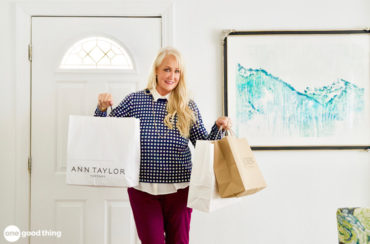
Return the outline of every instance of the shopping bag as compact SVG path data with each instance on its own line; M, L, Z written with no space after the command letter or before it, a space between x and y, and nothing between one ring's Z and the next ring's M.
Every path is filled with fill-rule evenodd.
M140 128L139 119L133 118L99 117L70 115L69 120L67 151L67 162L66 183L79 185L102 186L130 187L138 185L139 180L140 158Z
M215 142L215 157L214 168L219 194L223 197L231 197L249 195L258 192L266 187L266 182L257 164L252 151L246 139L244 138L238 138L234 136L227 136Z
M198 140L195 147L192 171L191 176L189 187L188 199L187 206L201 211L207 212L211 212L218 209L234 204L240 201L240 198L223 198L218 194L215 176L214 173L214 145L213 141L206 141Z

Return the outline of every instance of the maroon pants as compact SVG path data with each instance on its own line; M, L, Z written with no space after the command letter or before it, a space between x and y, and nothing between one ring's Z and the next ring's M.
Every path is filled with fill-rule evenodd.
M133 213L138 234L142 244L189 244L189 236L191 215L192 209L187 208L188 187L183 189L179 189L176 193L161 195L152 195L132 188L128 188L128 192L130 203Z

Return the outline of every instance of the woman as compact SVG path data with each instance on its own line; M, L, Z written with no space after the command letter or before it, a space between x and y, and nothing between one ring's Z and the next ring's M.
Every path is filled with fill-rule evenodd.
M128 188L128 194L136 225L139 238L143 244L156 244L189 243L190 222L192 209L186 207L191 170L191 154L188 145L189 139L194 146L197 140L215 140L220 128L228 129L232 126L230 120L226 117L218 118L209 135L204 127L199 111L194 101L189 100L185 80L185 70L183 60L179 52L172 48L165 48L160 50L153 64L146 90L129 94L108 116L123 117L135 117L140 119L141 160L140 169L140 185L133 188ZM111 94L104 93L99 95L96 116L106 116L106 109L113 105Z

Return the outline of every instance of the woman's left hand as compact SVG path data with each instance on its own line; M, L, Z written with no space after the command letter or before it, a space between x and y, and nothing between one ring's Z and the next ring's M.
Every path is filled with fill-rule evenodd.
M222 116L218 118L216 122L217 128L218 126L219 130L222 125L222 129L226 130L230 130L231 128L231 119L227 117L223 116Z

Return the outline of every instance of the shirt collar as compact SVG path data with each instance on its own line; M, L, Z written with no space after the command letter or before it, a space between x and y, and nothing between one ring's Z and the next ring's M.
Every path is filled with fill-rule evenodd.
M157 88L154 88L150 90L151 93L155 102L156 101L159 99L163 99L168 100L171 93L171 92L164 96L160 95L156 89Z

